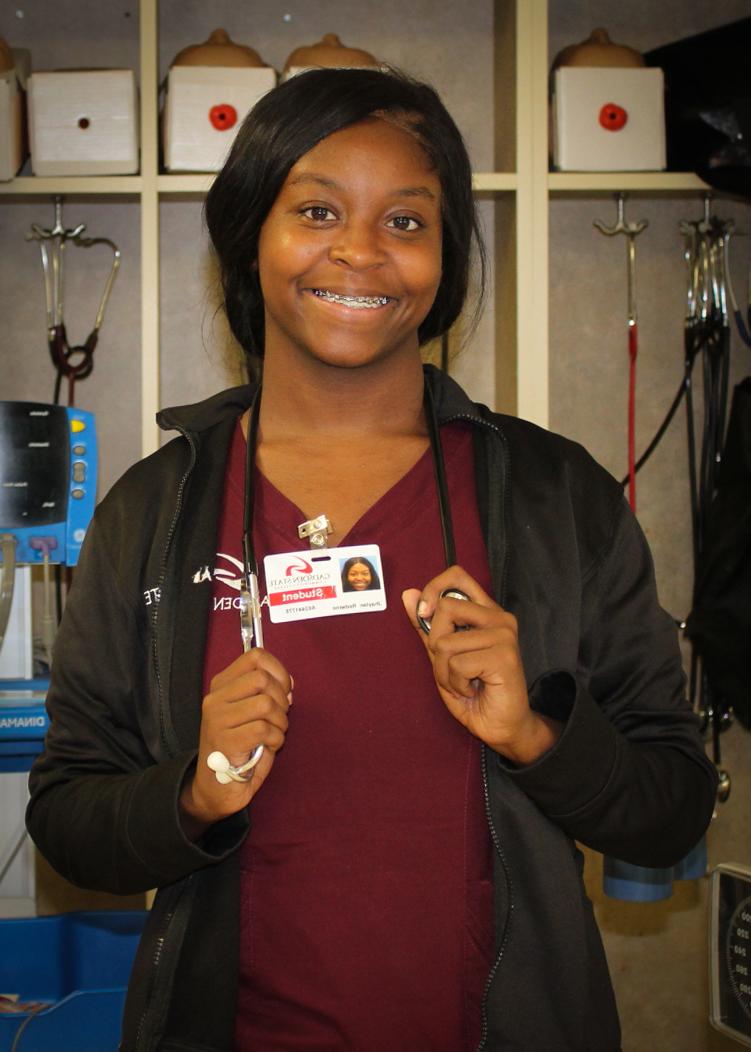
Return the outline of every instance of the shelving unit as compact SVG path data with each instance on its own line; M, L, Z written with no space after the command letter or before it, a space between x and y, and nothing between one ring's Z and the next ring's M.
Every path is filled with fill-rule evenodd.
M550 196L578 194L607 194L618 190L670 196L702 190L703 183L690 173L549 173L547 89L548 69L548 0L500 0L494 8L497 53L513 62L514 114L505 116L515 122L515 165L504 157L498 171L476 172L474 186L481 199L495 200L504 210L514 234L514 247L497 243L496 273L506 282L513 276L513 297L508 288L495 288L496 301L512 309L497 311L496 336L495 399L497 405L546 426L548 419L548 269L548 212ZM158 171L158 0L139 0L141 175L121 177L45 178L24 176L0 185L0 195L21 198L55 195L136 199L140 205L141 367L141 450L144 455L156 448L157 436L153 418L160 405L159 331L160 327L160 238L159 205L162 200L200 199L212 181L212 175L164 175Z

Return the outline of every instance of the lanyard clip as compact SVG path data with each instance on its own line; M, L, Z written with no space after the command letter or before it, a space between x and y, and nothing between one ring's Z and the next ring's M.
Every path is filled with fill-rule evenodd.
M333 528L328 518L324 513L314 518L303 523L298 526L298 535L300 539L309 538L310 547L314 549L321 549L327 547L327 535L333 532Z

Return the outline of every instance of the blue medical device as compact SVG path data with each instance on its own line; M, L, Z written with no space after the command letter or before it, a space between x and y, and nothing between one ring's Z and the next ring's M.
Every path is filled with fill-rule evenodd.
M34 402L0 401L0 631L0 647L4 639L13 598L15 567L39 564L76 566L84 536L96 506L97 448L94 415L76 408ZM0 771L26 771L41 750L48 723L44 702L48 681L46 677L34 679L0 679Z
M97 440L93 414L76 408L41 403L0 401L0 534L13 536L16 542L15 561L17 565L41 563L47 553L50 562L76 566L84 535L95 508L97 468Z

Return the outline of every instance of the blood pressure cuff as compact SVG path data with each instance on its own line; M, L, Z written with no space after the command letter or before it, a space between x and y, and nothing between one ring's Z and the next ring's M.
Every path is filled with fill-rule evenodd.
M751 198L751 80L748 69L751 52L751 16L707 32L653 50L644 55L647 65L662 68L665 78L665 108L668 170L676 171L694 171L707 183L719 190Z

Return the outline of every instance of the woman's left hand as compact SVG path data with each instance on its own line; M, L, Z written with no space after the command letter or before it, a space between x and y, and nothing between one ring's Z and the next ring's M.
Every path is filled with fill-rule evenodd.
M434 677L441 697L451 714L473 734L494 750L516 764L525 765L534 762L554 745L562 730L561 724L532 710L529 703L515 617L490 598L471 576L459 566L453 566L430 581L422 590L408 588L401 597L411 622L423 641L432 664ZM468 596L468 600L440 596L448 588L459 590ZM431 631L425 634L417 619L418 608L423 619L431 620Z

